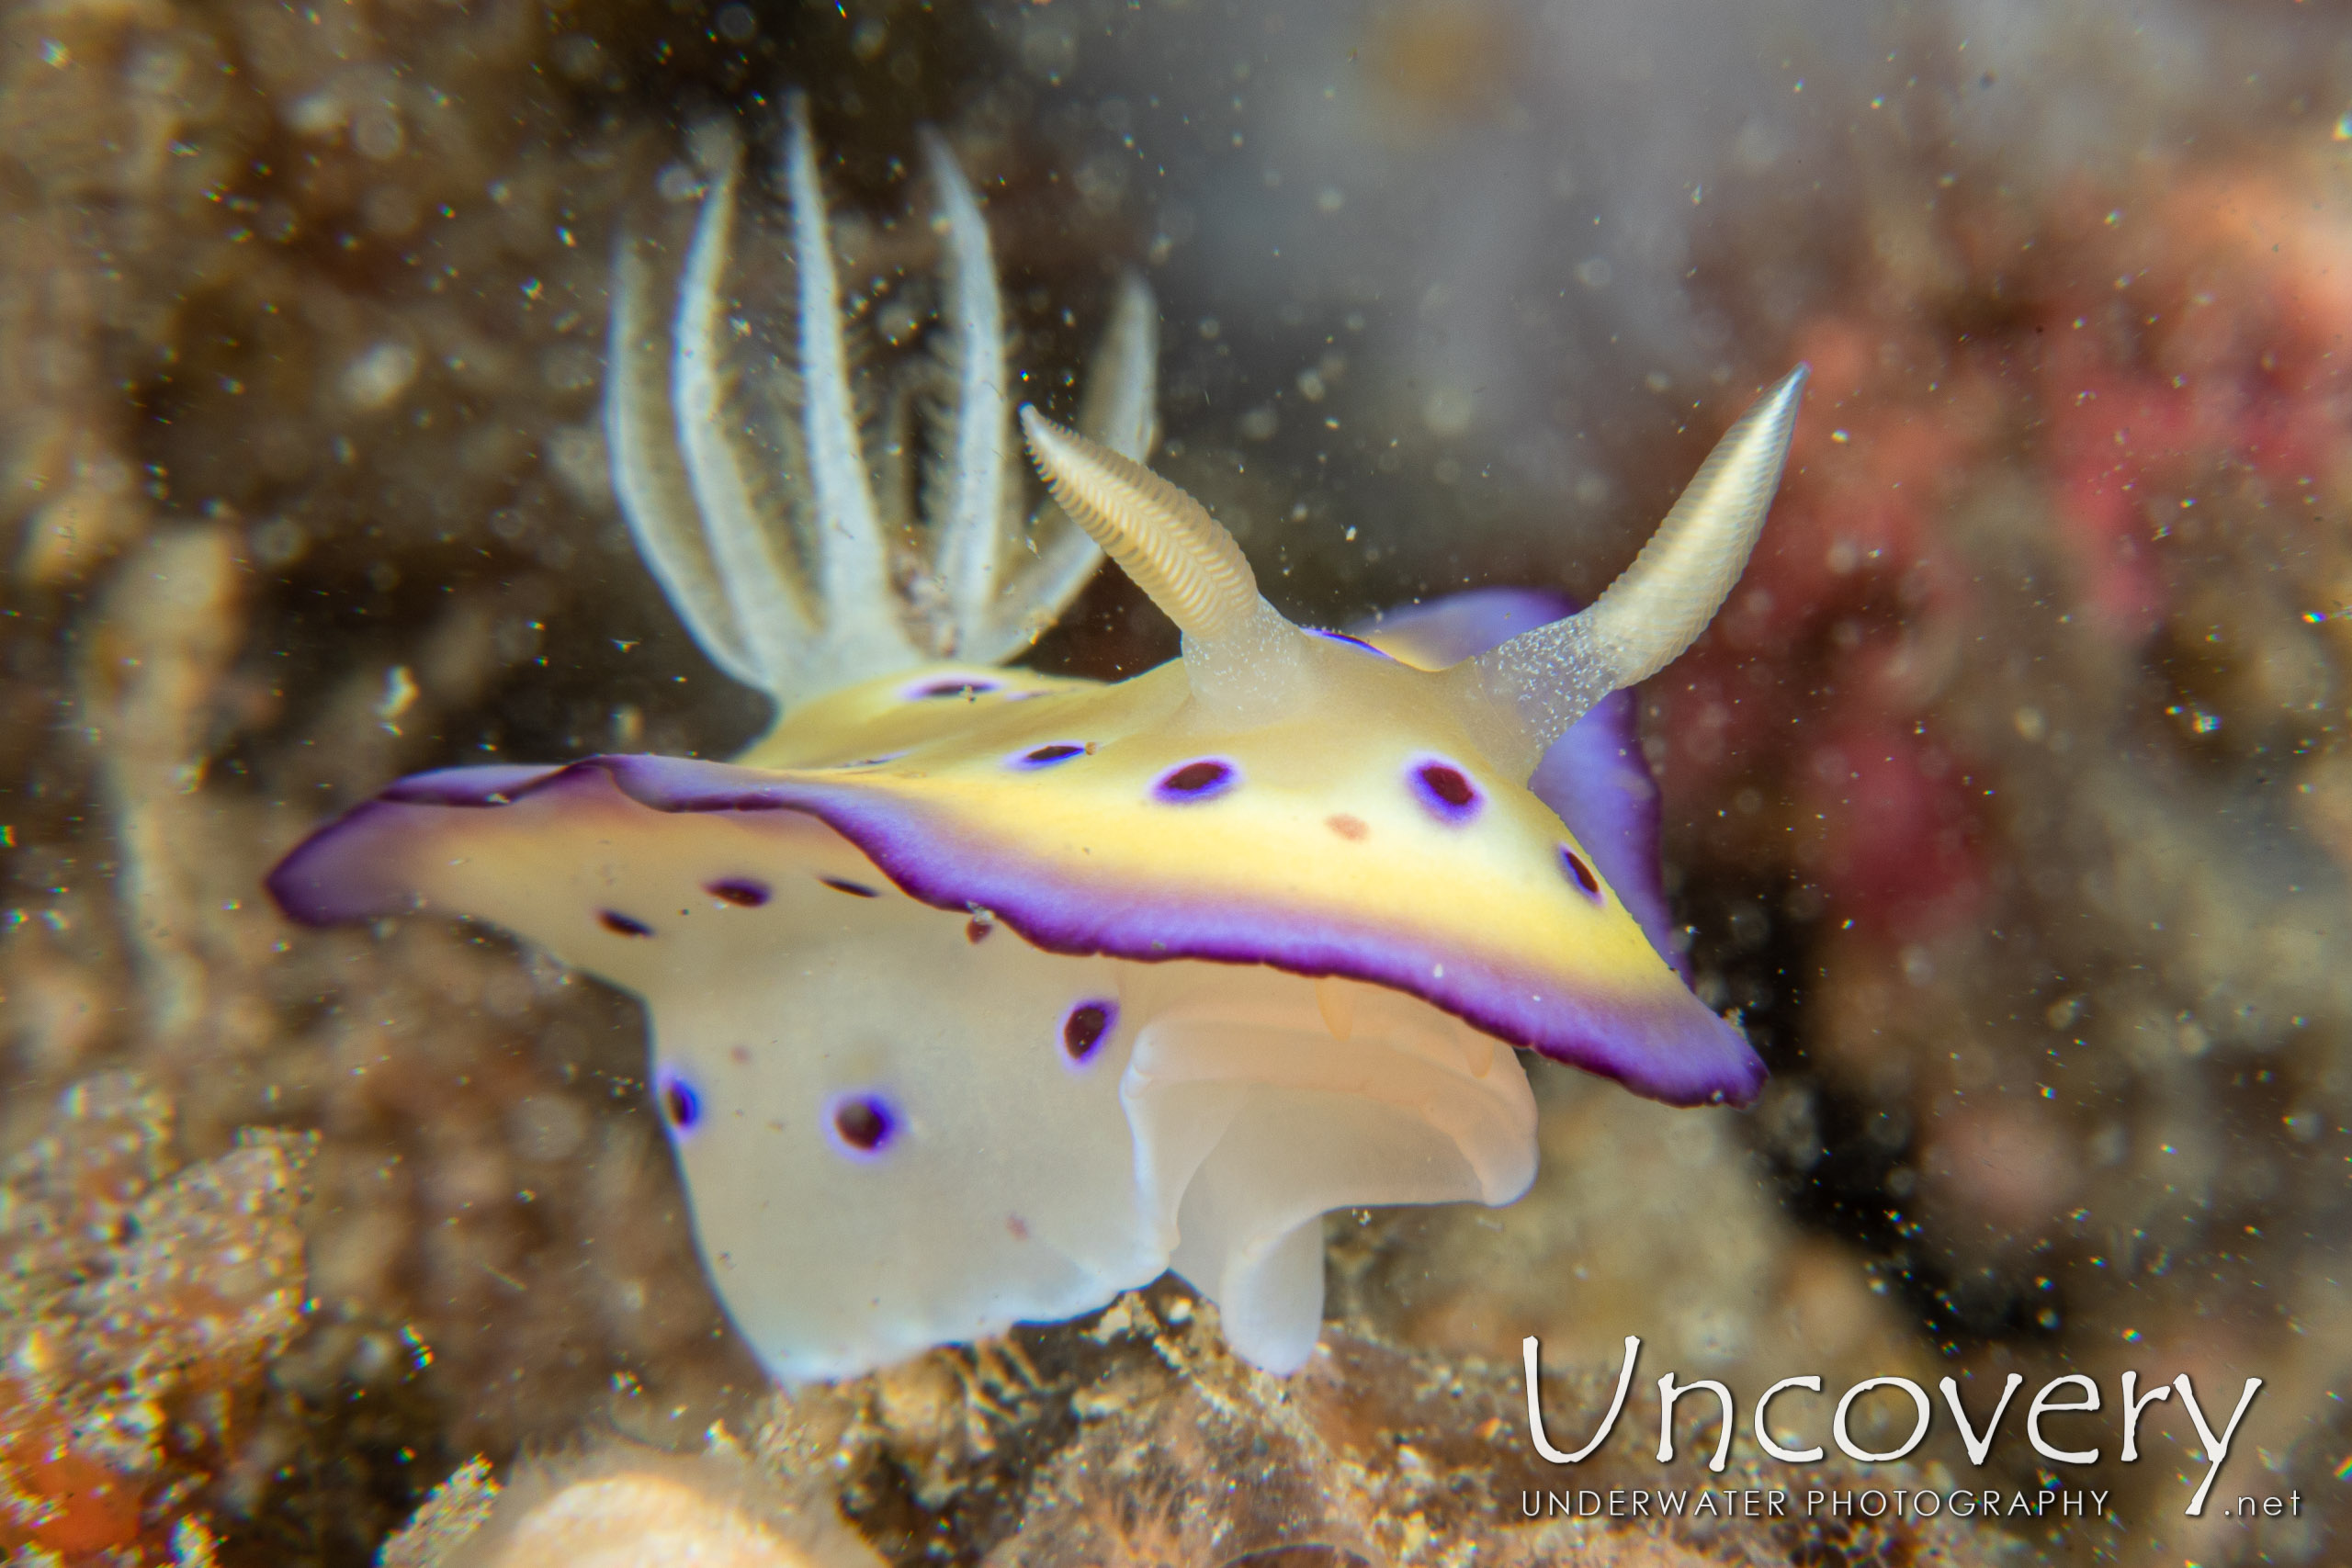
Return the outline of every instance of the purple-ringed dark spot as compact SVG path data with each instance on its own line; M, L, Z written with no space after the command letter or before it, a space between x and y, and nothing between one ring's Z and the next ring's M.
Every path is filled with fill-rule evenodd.
M1563 869L1580 889L1586 895L1597 903L1604 901L1600 885L1596 874L1580 855L1565 844L1558 848Z
M869 899L881 897L877 889L852 880L830 876L821 876L818 879L825 886L837 891L855 897Z
M699 1122L701 1115L700 1099L695 1089L681 1077L666 1077L660 1086L660 1099L664 1112L672 1125L681 1133L691 1131Z
M949 677L917 684L905 694L911 700L924 700L975 696L998 690L1000 682L981 677Z
M1426 809L1445 822L1459 824L1476 815L1483 802L1477 788L1459 767L1442 760L1429 760L1413 764L1410 775L1413 789Z
M1236 781L1238 775L1231 764L1216 759L1204 759L1182 764L1163 775L1154 786L1154 794L1163 801L1183 803L1209 798L1227 791Z
M1313 634L1328 640L1346 644L1385 659L1393 658L1384 650L1362 638L1341 632L1317 629Z
M1066 1016L1062 1030L1062 1043L1068 1058L1073 1065L1082 1065L1089 1060L1114 1025L1117 1015L1116 1004L1108 1000L1090 999L1077 1004Z
M1037 747L1021 754L1012 760L1012 765L1023 769L1037 769L1054 766L1086 754L1086 748L1083 744L1067 743L1053 743Z
M871 1093L846 1095L834 1103L830 1113L832 1129L845 1149L860 1156L879 1154L897 1134L899 1124L898 1116L887 1100Z
M756 908L764 905L771 897L770 886L763 881L748 878L722 878L705 884L705 890L712 896L728 903L745 908Z
M601 909L598 915L599 921L608 931L619 935L650 939L654 933L653 929L649 925L629 916L612 909Z

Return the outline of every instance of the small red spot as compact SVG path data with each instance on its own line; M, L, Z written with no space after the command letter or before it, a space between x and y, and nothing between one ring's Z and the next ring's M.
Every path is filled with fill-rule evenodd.
M1007 1214L1005 1224L1008 1233L1017 1241L1027 1241L1030 1237L1030 1227L1023 1217L1017 1214Z
M965 934L969 943L978 945L991 934L994 928L992 918L976 915L967 921Z
M1361 818L1349 814L1341 813L1328 817L1326 824L1334 833L1350 841L1361 841L1368 836L1368 827Z
M730 1059L739 1066L750 1066L752 1059L751 1049L746 1045L739 1043L731 1047L729 1051Z

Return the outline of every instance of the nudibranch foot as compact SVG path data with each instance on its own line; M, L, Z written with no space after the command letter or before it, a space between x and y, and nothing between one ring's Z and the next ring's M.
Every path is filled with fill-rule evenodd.
M948 656L992 664L1025 649L1092 574L1101 552L1049 502L1030 514L1014 456L1004 321L987 227L978 200L941 140L926 140L942 222L944 306L929 364L912 367L916 380L943 393L912 400L931 412L923 483L901 483L910 440L885 440L891 465L877 464L860 415L859 384L804 99L787 100L780 173L786 197L795 324L782 351L768 348L728 288L738 243L744 153L731 129L710 139L718 152L682 269L674 317L658 321L647 243L625 242L616 267L605 420L616 493L643 558L704 650L730 677L769 694L782 708L869 677ZM1156 319L1149 289L1132 274L1120 283L1081 409L1081 425L1108 449L1141 459L1155 438Z

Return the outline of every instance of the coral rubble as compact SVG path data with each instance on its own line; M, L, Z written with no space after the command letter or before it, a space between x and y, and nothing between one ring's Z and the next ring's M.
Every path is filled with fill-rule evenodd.
M45 1133L13 1159L0 1184L0 1547L43 1551L62 1564L195 1563L211 1550L206 1487L232 1464L261 1400L266 1371L301 1328L307 1294L299 1211L313 1136L254 1131L226 1154L172 1171L170 1110L163 1094L133 1075L115 1073L86 1079L67 1092Z

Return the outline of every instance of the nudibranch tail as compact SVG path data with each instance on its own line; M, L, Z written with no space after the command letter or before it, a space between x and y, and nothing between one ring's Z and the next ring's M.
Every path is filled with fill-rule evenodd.
M682 270L674 317L663 323L649 305L649 247L625 243L617 266L605 421L617 494L642 556L706 652L731 676L765 692L782 706L943 656L998 663L1031 643L1100 563L1096 544L1049 502L1024 527L1024 487L1014 460L1003 310L982 209L940 139L926 140L940 209L944 287L931 362L899 367L881 389L884 447L897 455L918 445L897 435L909 407L922 406L932 426L922 446L936 455L922 486L926 526L919 531L906 467L869 462L876 434L865 429L807 105L797 94L787 99L777 176L788 209L785 254L796 319L781 353L767 348L728 287L737 246L744 164L738 139L725 127ZM1148 289L1133 276L1123 282L1088 385L1081 426L1112 450L1141 459L1153 440L1156 317ZM944 389L936 405L916 387Z
M1724 434L1633 564L1586 611L1520 636L1456 669L1467 704L1487 720L1483 739L1499 764L1508 759L1524 777L1546 750L1602 696L1646 679L1680 654L1703 631L1740 575L1763 524L1781 472L1808 368L1800 365L1763 395Z

